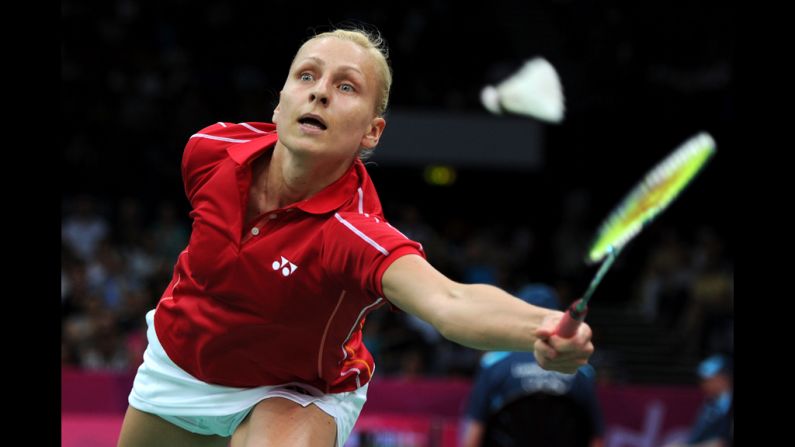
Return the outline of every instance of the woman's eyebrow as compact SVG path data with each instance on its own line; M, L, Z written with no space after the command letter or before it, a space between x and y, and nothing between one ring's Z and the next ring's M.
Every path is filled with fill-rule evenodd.
M326 66L326 62L322 59L314 56L308 56L299 63L304 63L308 61L313 62L322 67ZM348 70L353 71L363 76L364 76L361 70L356 67L352 65L341 65L339 68L343 70Z

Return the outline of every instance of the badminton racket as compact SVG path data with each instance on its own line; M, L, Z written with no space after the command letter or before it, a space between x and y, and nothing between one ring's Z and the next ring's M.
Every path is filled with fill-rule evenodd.
M614 208L598 229L586 258L588 264L602 263L582 298L575 301L567 310L555 330L555 334L564 338L571 338L587 314L588 303L598 285L623 248L661 213L668 207L702 169L715 153L716 147L714 140L708 133L702 132L687 140L664 159L652 168L619 204Z

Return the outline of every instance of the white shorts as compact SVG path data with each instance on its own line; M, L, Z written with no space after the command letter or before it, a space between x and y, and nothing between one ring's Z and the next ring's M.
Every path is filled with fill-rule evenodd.
M144 362L138 369L128 401L131 406L139 410L154 414L190 432L206 435L231 436L238 426L259 401L273 397L280 397L288 399L305 407L312 403L335 419L337 429L337 447L343 447L352 430L366 400L368 384L354 391L326 394L311 386L295 382L274 386L264 386L253 388L241 388L221 386L205 383L186 372L169 359L157 338L154 326L154 309L146 314L148 346L144 354Z

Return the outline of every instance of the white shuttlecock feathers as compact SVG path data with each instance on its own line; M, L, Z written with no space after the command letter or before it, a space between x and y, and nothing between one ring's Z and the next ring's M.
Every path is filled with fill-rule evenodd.
M531 117L548 122L559 123L563 120L565 110L563 92L557 72L551 64L543 58L537 57L526 62L521 69L495 87L490 85L483 88L481 92L481 101L485 108L496 114L507 112Z

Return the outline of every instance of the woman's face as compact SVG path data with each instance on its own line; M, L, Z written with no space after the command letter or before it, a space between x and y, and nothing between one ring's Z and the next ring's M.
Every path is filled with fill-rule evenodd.
M377 73L375 61L369 51L355 43L331 37L309 41L300 49L293 62L287 79L280 94L280 101L274 112L273 120L276 124L280 142L290 150L298 154L337 159L341 161L349 160L362 148L373 148L377 142L385 125L383 118L376 117L375 108L381 81Z

